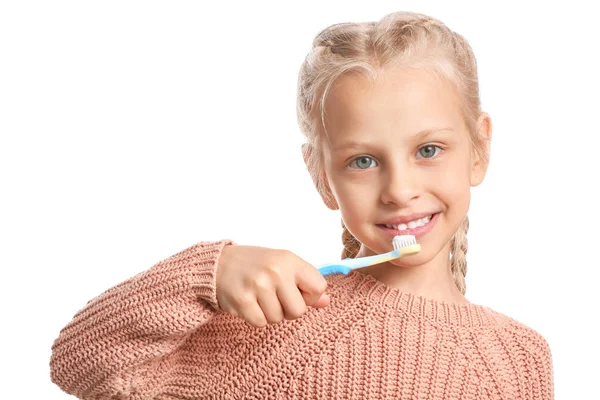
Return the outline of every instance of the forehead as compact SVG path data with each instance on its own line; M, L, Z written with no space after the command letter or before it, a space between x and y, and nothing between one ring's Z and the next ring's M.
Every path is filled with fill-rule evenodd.
M454 87L448 82L435 76L426 70L414 70L396 68L382 71L373 82L362 74L354 73L342 76L332 87L324 103L325 125L329 141L334 142L357 135L377 136L376 135L412 133L438 126L451 126L456 130L460 129L462 122L458 98Z

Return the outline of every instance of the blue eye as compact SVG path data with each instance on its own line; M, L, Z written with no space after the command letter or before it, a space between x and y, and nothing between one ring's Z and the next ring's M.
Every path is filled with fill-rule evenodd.
M435 151L437 149L441 151L441 149L439 146L431 145L428 145L421 147L417 153L423 156L422 158L432 158L439 153Z
M369 161L370 161L374 162L372 158L367 156L362 156L350 161L352 162L348 165L351 165L356 162L359 167L359 169L368 169L368 168L370 165ZM368 161L364 162L366 161L364 160L370 160ZM362 167L366 167L367 168L362 168Z

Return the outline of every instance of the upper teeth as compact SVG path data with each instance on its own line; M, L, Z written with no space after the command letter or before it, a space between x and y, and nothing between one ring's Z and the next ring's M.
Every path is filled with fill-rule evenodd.
M428 216L417 220L408 222L407 224L402 224L396 225L386 224L386 227L399 230L402 231L402 230L406 230L407 228L412 229L422 226L428 223L430 220L432 216Z

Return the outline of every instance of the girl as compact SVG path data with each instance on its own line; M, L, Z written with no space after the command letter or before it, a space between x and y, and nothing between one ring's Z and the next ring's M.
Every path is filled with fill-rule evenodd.
M437 19L407 12L387 15L380 22L336 24L319 33L299 72L297 109L299 125L308 140L301 148L308 170L327 208L341 211L344 249L341 257L362 257L391 251L393 236L413 233L423 250L418 254L338 275L321 276L316 268L289 251L239 245L228 239L197 243L94 298L62 330L52 347L51 378L65 391L84 399L182 399L253 398L328 399L332 398L481 399L553 399L553 373L551 353L546 340L534 330L487 307L471 303L464 297L470 188L483 182L488 164L492 129L490 117L480 109L476 63L468 42Z

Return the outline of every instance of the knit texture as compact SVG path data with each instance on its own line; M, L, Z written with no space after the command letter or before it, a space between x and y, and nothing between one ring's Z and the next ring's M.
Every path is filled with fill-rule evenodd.
M51 378L61 389L82 399L418 399L553 399L553 371L551 353L547 342L539 333L509 317L480 305L447 303L400 291L358 271L327 277L331 305L320 309L309 307L307 313L298 319L258 328L219 310L215 288L216 270L223 245L235 244L231 239L212 242L200 242L160 262L149 269L106 291L86 304L61 331L53 344L50 362Z

